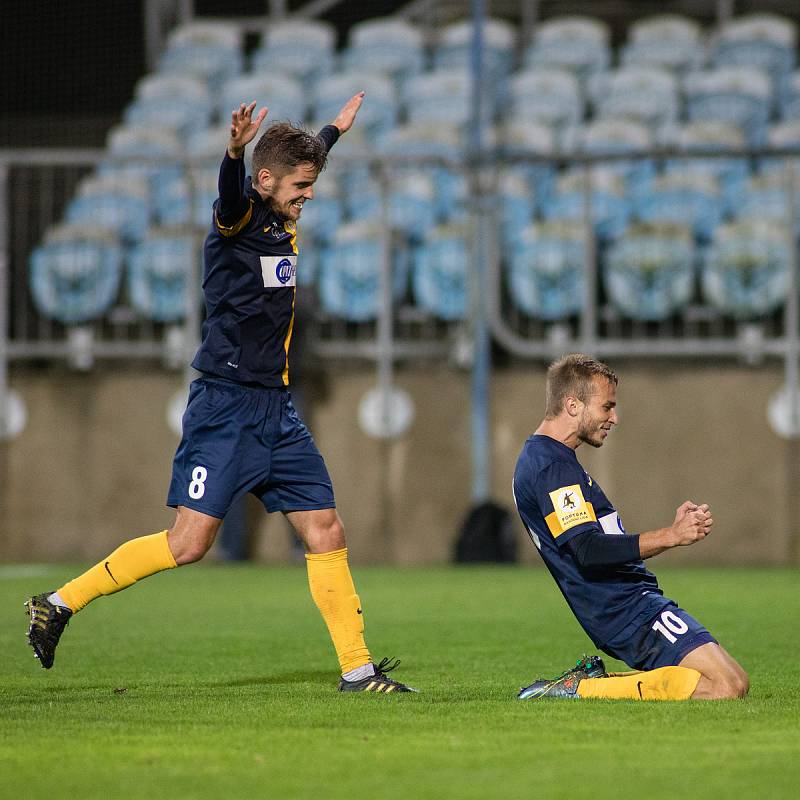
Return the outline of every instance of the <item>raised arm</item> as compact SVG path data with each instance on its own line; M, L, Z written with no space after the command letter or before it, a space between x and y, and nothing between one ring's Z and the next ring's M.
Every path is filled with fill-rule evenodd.
M217 228L220 234L227 237L235 235L240 228L240 224L250 212L250 204L244 194L245 172L243 156L246 145L254 139L262 122L267 114L267 108L262 108L253 120L253 112L257 103L253 102L248 105L243 104L232 112L230 133L225 156L221 164L218 182L219 199L215 207L215 217Z
M353 96L341 109L333 123L327 125L320 130L318 135L324 144L328 152L331 149L341 135L350 129L360 108L364 98L365 93L362 91Z

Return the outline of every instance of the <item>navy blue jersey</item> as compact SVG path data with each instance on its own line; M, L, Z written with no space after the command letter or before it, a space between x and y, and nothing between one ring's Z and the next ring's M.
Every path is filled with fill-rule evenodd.
M273 388L289 386L289 352L294 322L294 308L298 251L296 225L275 213L269 203L263 200L245 175L243 158L231 159L226 153L220 168L219 197L214 203L212 225L204 244L204 273L203 286L207 316L202 328L202 343L192 363L194 368L206 374L245 384ZM327 125L319 134L329 149L339 136L338 129Z
M618 513L599 486L581 466L573 449L545 435L533 435L527 439L517 462L513 484L515 501L525 527L574 614L595 645L601 647L628 624L639 622L646 624L670 601L664 598L654 575L646 569L642 560L619 564L581 568L565 544L580 533L590 531L612 535L626 535Z

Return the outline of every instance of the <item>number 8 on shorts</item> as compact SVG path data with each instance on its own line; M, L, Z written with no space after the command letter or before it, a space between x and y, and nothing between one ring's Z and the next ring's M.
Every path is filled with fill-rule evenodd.
M192 480L189 485L188 492L190 498L197 500L202 498L205 492L205 482L207 478L207 470L205 467L197 465L192 472Z

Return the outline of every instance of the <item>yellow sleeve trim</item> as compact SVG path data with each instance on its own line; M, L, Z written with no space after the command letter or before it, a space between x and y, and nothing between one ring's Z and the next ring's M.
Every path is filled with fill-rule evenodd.
M220 234L226 237L234 236L240 232L249 222L252 216L253 208L252 198L249 202L249 207L242 218L232 226L225 226L220 222L216 212L214 213L215 223Z

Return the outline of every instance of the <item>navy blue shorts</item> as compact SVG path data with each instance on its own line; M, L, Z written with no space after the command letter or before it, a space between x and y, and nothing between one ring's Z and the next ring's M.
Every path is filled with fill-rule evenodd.
M690 652L703 644L718 641L698 621L674 603L670 603L662 608L656 615L643 626L639 620L627 626L601 647L608 654L639 670L650 670L666 666L676 666Z
M251 388L220 379L204 377L192 382L186 411L183 417L183 437L175 455L167 504L173 507L184 506L222 519L235 500L248 492L258 496L268 512L284 512L335 508L332 484L326 466L307 428L299 418L287 390Z

